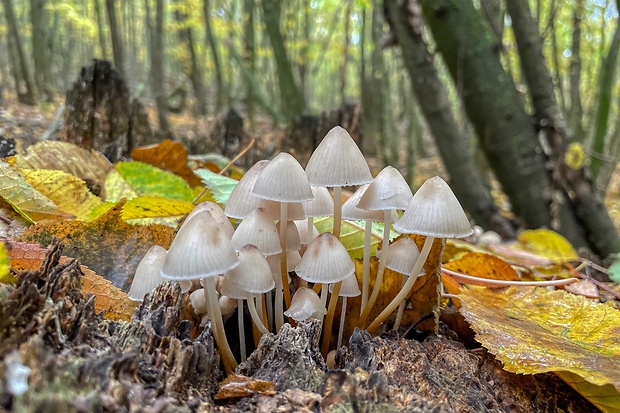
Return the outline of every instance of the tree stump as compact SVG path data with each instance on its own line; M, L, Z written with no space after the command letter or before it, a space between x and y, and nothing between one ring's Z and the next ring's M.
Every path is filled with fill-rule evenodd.
M74 143L86 149L94 149L103 153L112 163L129 155L131 147L147 143L152 141L152 132L142 106L138 100L130 101L130 93L124 81L108 61L94 59L92 65L82 68L80 75L66 95L67 118L64 127L60 133L60 140Z

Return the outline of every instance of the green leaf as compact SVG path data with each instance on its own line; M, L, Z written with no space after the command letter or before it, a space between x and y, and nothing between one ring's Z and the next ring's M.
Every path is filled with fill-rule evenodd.
M205 185L210 191L217 202L224 205L227 203L231 193L236 186L238 182L237 180L215 173L207 169L199 169L194 171L202 180Z
M610 280L616 283L616 284L620 284L620 260L616 260L608 269L608 273Z
M363 258L364 234L364 222L343 220L342 223L340 240L350 254L352 258ZM333 218L328 216L327 217L315 218L313 222L319 233L327 232L331 232L333 228ZM379 223L379 226L373 226L373 230L371 236L371 255L375 255L378 244L382 241L383 225ZM395 231L391 231L391 239L398 235Z
M141 162L131 161L133 162L120 162L115 165L115 168L122 178L119 182L117 179L109 189L106 181L106 190L110 191L106 201L116 202L120 199L112 199L119 196L129 197L124 195L128 190L125 184L138 195L149 196L154 196L191 202L194 196L192 190L187 182L182 178L169 172Z
M15 279L11 273L10 274L9 256L4 246L4 244L0 244L0 283L14 283Z

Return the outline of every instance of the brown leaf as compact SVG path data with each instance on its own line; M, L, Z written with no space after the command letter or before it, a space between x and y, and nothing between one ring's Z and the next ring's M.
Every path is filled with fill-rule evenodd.
M111 320L116 321L120 320L127 321L131 320L134 311L140 303L130 300L126 293L111 284L112 283L84 266L80 266L85 275L81 278L82 286L82 293L89 293L95 295L94 304L96 312L104 311L104 317Z
M256 379L245 376L234 374L232 374L222 381L219 389L214 398L217 400L248 397L255 395L253 394L268 395L272 395L276 394L273 382Z
M165 170L169 171L183 178L193 187L201 185L202 182L200 178L192 172L188 165L187 156L188 152L184 145L180 142L174 142L167 139L158 144L132 149L131 156L134 160L143 162L159 168Z

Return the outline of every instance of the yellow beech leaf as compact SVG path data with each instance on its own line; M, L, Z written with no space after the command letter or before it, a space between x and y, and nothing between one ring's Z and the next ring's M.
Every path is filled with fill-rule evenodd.
M114 169L109 172L110 173L106 176L104 184L106 196L104 201L116 203L124 198L128 200L139 196L137 191L133 189L121 175Z
M476 339L502 362L506 370L516 373L529 374L548 372L572 372L587 381L598 386L612 385L616 390L620 389L620 311L608 305L599 303L561 290L550 290L539 287L511 287L501 291L477 287L464 288L459 296L462 303L461 311L476 333Z
M449 239L446 243L442 256L442 263L446 263L455 259L457 259L470 252L486 252L486 250L477 246L462 240L456 239Z
M548 259L556 263L563 263L576 261L580 258L570 243L561 235L553 231L546 229L538 229L534 230L526 230L521 232L518 236L518 243L521 248L527 251Z
M13 168L5 162L0 161L0 196L7 202L23 217L28 221L32 223L44 219L52 219L67 218L72 216L61 210L48 198L39 192L31 185Z
M54 237L59 238L66 246L64 253L68 256L79 259L82 264L86 265L100 275L109 280L116 286L126 291L129 287L138 264L151 246L156 244L168 249L173 236L174 229L170 227L156 224L150 225L132 225L125 222L122 218L122 211L124 202L120 202L93 222L67 221L34 225L24 230L19 240L31 243L37 242L45 246L49 245Z
M9 257L7 250L4 247L4 245L0 244L0 283L13 283L15 280L13 276L10 272Z
M139 304L129 299L126 293L116 287L108 280L98 275L95 272L81 265L84 275L81 280L83 293L89 293L95 296L94 301L94 307L97 312L104 311L104 317L111 320L118 321L116 320L130 321L134 311Z
M107 158L97 151L84 149L72 143L57 141L43 141L28 147L25 153L10 158L9 163L21 169L38 169L59 170L68 173L85 181L95 195L100 195L103 188L105 178L109 171L114 168Z
M472 252L464 255L460 258L449 262L443 265L443 268L474 277L499 280L519 280L519 276L516 272L510 265L500 258L491 254L476 252ZM475 281L468 284L476 285Z
M79 219L84 219L93 208L101 204L101 200L90 191L83 180L62 171L22 169L20 172L24 177L26 181L32 185L36 190L50 199L61 209L66 212L74 215Z
M598 386L587 381L575 374L567 371L560 371L555 373L563 380L603 412L609 413L614 412L620 412L620 393L613 385L609 384L602 386Z
M133 224L148 224L157 223L175 227L178 225L180 219L191 212L195 206L190 202L159 197L140 196L126 201L123 207L122 214L122 219ZM90 221L94 220L105 213L117 204L108 202L93 210L86 220Z

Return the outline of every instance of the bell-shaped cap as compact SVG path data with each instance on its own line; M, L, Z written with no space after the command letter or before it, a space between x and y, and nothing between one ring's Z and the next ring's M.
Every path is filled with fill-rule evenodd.
M299 287L296 291L292 298L290 308L283 313L288 317L293 318L295 321L300 322L309 318L314 318L320 320L322 319L326 312L325 308L321 306L321 301L316 292L309 288L305 287Z
M247 293L258 294L264 293L273 289L275 284L271 274L271 270L265 258L258 248L253 245L245 245L239 252L239 258L240 264L224 274L224 279L222 283L221 290L222 294L232 298L245 298L245 296L239 297L239 290Z
M391 166L387 166L378 174L359 200L357 207L364 210L402 210L406 209L413 196L411 189L403 177L397 169Z
M179 285L181 289L182 294L183 293L187 292L192 288L193 284L192 280L179 280Z
M301 241L299 232L296 226L293 221L287 221L286 230L286 251L298 251L301 247ZM279 221L276 227L280 233L280 227L281 223Z
M264 200L255 196L252 192L255 183L258 177L269 163L269 160L261 160L254 164L244 175L239 181L231 193L224 209L225 214L232 218L242 219L253 210L259 207Z
M309 181L312 186L323 186L327 187L360 185L372 182L373 179L366 161L362 153L347 131L340 126L336 126L328 132L311 156L306 167L306 171Z
M307 221L305 220L297 220L293 221L297 227L300 236L301 242L302 245L306 245L307 235ZM317 229L313 224L312 229L313 234L312 239L316 238L319 234L319 233Z
M308 247L296 269L298 276L307 281L317 283L335 283L343 280L353 273L354 273L355 267L346 249L334 234L327 232L319 235Z
M287 272L293 272L301 260L301 256L299 252L300 251L294 250L296 251L287 251L286 255L287 259Z
M207 313L207 303L205 297L205 293L204 289L197 289L190 294L190 302L194 310L197 315L202 315Z
M282 251L278 234L277 229L272 219L267 216L261 207L249 213L243 221L239 224L232 237L231 242L234 248L239 251L244 246L249 244L254 245L266 256L280 253Z
M328 216L333 215L334 207L334 203L329 191L326 187L317 186L313 186L312 191L314 195L314 199L303 203L303 207L306 217L311 217Z
M252 192L255 196L264 199L282 202L301 202L309 200L313 198L308 179L302 167L296 159L291 155L282 151L274 158L269 163L259 175L254 185Z
M381 255L381 260L385 260L385 266L390 269L401 274L410 275L411 272L420 254L416 244L411 238L403 237L390 245L385 256Z
M203 211L193 216L191 220L185 222L177 234L170 247L161 272L162 276L167 279L180 280L189 280L210 277L223 273L239 264L239 260L230 240L213 217L208 211Z
M158 285L166 280L161 276L161 272L167 252L164 248L158 245L153 245L147 252L140 262L136 270L128 295L129 298L134 301L142 301L144 296L154 290Z
M458 200L448 185L442 178L436 176L426 180L414 195L409 205L400 219L394 223L394 228L401 233L412 233L439 238L462 238L474 234L471 226Z
M303 206L303 202L286 202L287 214L287 220L290 221L294 220L303 219L306 217ZM264 209L266 214L274 221L280 219L281 209L281 203L276 201L266 200L261 200L260 207Z
M377 210L364 210L357 207L359 201L366 191L370 184L366 184L359 187L345 202L342 207L342 218L348 220L362 220L383 221L384 217L383 211ZM394 209L390 214L392 222L398 219L398 215Z
M226 235L230 238L234 232L234 229L230 221L222 209L216 204L212 202L206 201L197 205L188 215L185 221L188 221L194 216L202 211L206 211L210 212L214 219L220 224Z
M340 297L355 297L360 295L361 293L356 275L352 274L346 278L342 281L341 288L339 294ZM328 287L331 294L333 288L333 284Z

